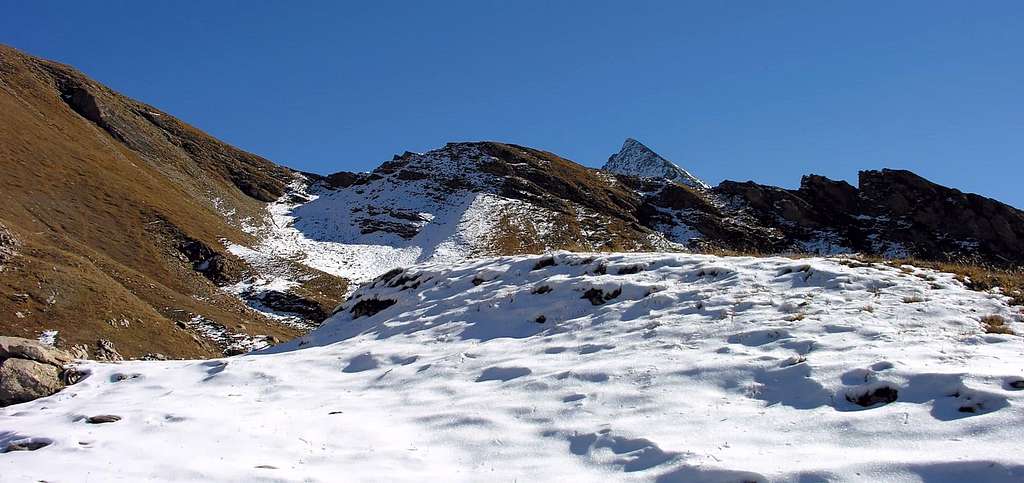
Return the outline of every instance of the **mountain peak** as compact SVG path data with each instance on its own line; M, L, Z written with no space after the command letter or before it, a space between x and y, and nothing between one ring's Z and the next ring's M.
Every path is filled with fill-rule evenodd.
M615 173L648 178L662 178L681 183L693 188L704 189L710 189L708 185L698 178L661 156L639 141L633 138L627 138L619 152L611 156L602 169Z

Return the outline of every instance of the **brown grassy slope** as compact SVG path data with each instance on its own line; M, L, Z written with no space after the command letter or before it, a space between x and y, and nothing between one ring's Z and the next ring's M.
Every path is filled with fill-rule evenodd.
M636 216L642 201L636 192L616 181L614 177L594 169L588 168L549 152L516 145L494 142L475 143L483 153L494 158L482 168L485 172L502 177L501 195L547 208L553 212L552 219L544 221L553 229L543 241L533 226L535 220L517 220L508 215L500 221L500 228L492 243L496 254L539 253L549 248L583 251L648 251L656 248L651 242L652 231L640 223Z
M289 338L295 332L262 319L195 271L177 247L193 239L221 253L220 238L243 242L248 238L215 211L209 199L216 197L241 217L255 215L261 208L260 200L278 196L290 172L265 160L223 144L156 109L118 95L67 66L44 61L0 45L0 221L21 243L0 274L0 333L33 338L42 330L59 329L61 345L81 344L94 345L98 337L111 339L126 357L159 351L171 356L194 357L219 354L216 346L174 326L174 322L198 313L234 329L245 323L247 332ZM116 321L129 320L128 328ZM230 257L228 265L240 265Z

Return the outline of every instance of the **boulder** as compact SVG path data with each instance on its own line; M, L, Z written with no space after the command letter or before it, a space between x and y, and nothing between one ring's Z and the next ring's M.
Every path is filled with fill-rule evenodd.
M59 368L72 362L75 358L68 352L42 343L34 340L14 337L0 336L0 359L6 359L11 358L28 360L57 367Z
M6 358L0 365L0 406L4 406L26 402L53 394L65 387L60 378L61 368L52 365L31 360L14 358Z

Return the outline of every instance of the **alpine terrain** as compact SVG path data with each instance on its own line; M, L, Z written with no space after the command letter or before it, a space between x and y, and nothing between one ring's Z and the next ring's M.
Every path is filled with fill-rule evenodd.
M70 67L0 47L0 481L554 481L764 482L771 481L1024 481L1019 433L1024 421L1024 282L1024 212L999 201L938 185L906 170L861 171L856 185L810 174L794 190L731 180L712 186L631 137L599 170L537 148L492 141L453 142L426 152L403 152L368 172L307 173L284 167L221 142L157 108L121 95Z

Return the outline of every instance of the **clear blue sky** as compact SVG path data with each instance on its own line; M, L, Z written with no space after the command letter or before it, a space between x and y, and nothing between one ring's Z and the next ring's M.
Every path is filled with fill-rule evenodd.
M501 140L545 149L597 167L631 135L712 183L732 178L795 187L801 174L814 173L855 181L857 170L884 167L911 169L935 181L1024 206L1024 1L949 1L510 2L205 2L135 1L73 2L0 0L0 41L33 54L69 63L117 90L161 108L230 143L298 169L324 173L342 170L368 170L403 150L421 151L457 140Z

